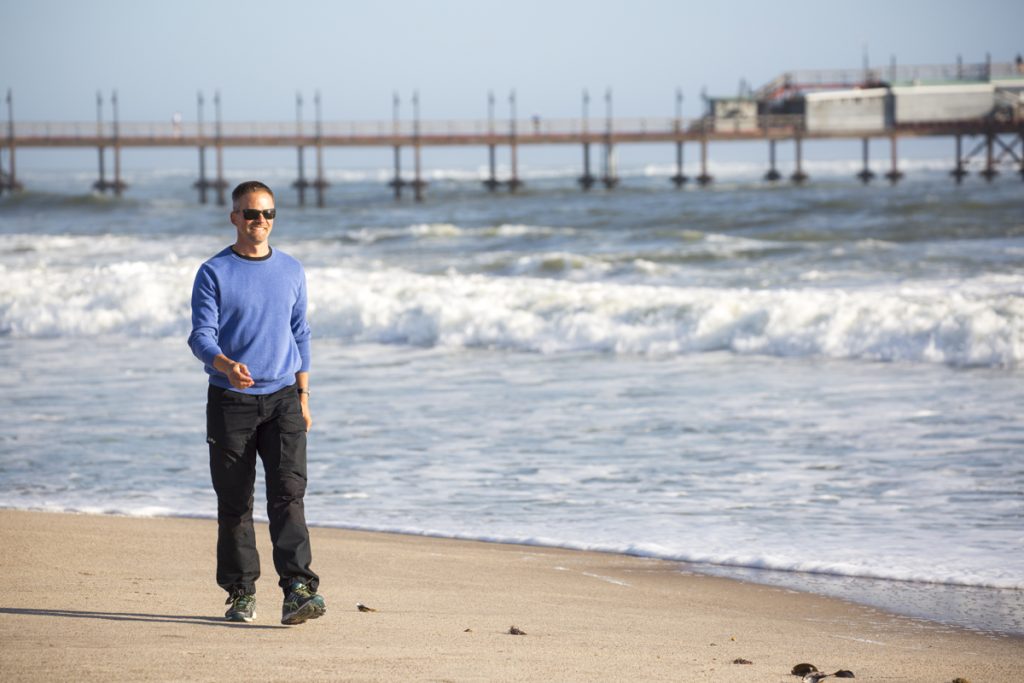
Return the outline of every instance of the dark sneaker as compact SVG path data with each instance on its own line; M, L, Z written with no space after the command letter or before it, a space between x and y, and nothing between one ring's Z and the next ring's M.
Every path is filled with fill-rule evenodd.
M252 622L256 616L255 611L256 600L255 595L247 594L242 594L234 596L230 596L225 604L231 605L225 614L225 618L229 621L240 622Z
M287 625L298 625L308 620L317 618L326 613L326 607L324 599L302 582L293 582L289 588L283 603L281 623Z

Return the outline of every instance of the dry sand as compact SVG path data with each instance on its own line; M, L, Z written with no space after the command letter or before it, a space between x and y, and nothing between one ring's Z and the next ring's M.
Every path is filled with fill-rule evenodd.
M224 593L213 583L216 524L209 520L130 518L0 510L2 588L0 592L0 681L334 681L338 680L567 681L800 681L789 673L794 664L809 661L823 670L852 669L858 681L917 681L936 683L963 677L974 683L1024 680L1024 640L978 634L895 616L829 598L681 572L671 563L615 555L313 528L314 562L329 609L324 618L291 628L279 625L281 596L272 567L265 525L258 529L263 566L256 623L230 624L222 620ZM357 601L379 610L371 614L356 610ZM509 635L513 624L527 635Z

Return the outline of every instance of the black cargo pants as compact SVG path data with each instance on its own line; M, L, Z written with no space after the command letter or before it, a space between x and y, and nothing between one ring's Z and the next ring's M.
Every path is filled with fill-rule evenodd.
M207 439L209 444L212 481L218 500L217 583L231 594L254 593L260 569L253 525L254 486L257 453L262 460L265 474L268 516L274 563L282 589L286 590L293 581L302 581L315 591L319 580L310 568L311 552L303 502L307 480L306 453L306 428L296 387L290 386L268 395L250 395L209 385L207 408Z

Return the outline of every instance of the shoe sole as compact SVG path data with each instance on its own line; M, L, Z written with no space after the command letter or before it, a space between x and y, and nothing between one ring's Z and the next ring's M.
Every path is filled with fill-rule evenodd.
M242 622L247 623L251 623L256 617L255 613L250 617L246 617L242 615L238 614L226 617L226 621L240 623Z
M310 600L303 605L295 612L282 618L281 623L285 625L299 625L309 620L318 618L326 613L326 607L319 605L314 601Z

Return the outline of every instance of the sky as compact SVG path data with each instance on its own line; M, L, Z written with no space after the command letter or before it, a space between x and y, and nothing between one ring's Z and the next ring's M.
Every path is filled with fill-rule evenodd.
M866 51L871 65L910 64L979 63L990 53L993 61L1012 61L1024 48L1024 3L1019 0L864 0L841 2L826 0L691 2L680 0L424 0L316 0L227 2L215 0L0 0L0 89L13 91L16 121L93 121L97 91L118 91L121 121L169 121L176 111L194 121L197 91L221 93L223 117L228 121L293 121L296 92L307 98L306 118L312 117L312 92L320 89L325 121L391 119L393 93L399 93L407 116L412 91L419 90L422 119L485 119L489 89L498 97L498 116L507 115L508 91L516 89L519 116L578 117L584 87L592 93L591 116L603 116L605 88L613 89L616 117L673 116L676 88L684 90L684 117L703 114L700 94L735 95L742 79L756 87L789 69L860 68Z
M1009 0L858 0L686 2L681 0L514 0L269 1L226 2L215 0L0 0L0 88L13 90L18 120L94 120L96 91L118 90L122 120L165 121L176 111L194 118L197 92L220 90L225 120L293 120L295 93L321 90L325 120L390 119L393 91L406 102L418 88L423 119L485 118L488 89L505 108L509 90L515 87L521 116L577 117L583 87L594 95L591 111L604 106L599 94L613 88L616 116L672 116L675 88L683 88L685 116L701 114L700 93L733 95L743 78L756 87L788 69L860 68L866 48L871 64L886 66L894 54L900 64L954 63L960 54L965 62L1009 61L1024 50L1024 2Z

